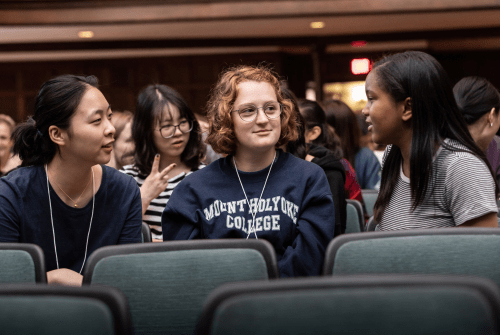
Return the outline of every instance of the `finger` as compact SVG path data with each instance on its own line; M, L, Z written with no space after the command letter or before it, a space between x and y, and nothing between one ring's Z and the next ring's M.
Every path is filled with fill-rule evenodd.
M161 172L161 176L162 178L168 174L172 169L176 167L176 164L174 163L168 166Z
M154 173L158 172L159 168L160 155L158 154L156 154L154 158L154 159L151 172L156 172Z

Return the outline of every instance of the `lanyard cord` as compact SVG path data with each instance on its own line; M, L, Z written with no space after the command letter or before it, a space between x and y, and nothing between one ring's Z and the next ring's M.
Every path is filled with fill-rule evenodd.
M93 219L95 200L95 181L94 170L92 169L93 192L93 202L92 207L91 218L90 222L89 229L87 236L85 251L84 258L81 269L79 272L81 275L83 268L86 261L88 245L91 227ZM53 220L53 216L51 202L49 183L49 181L47 169L47 165L46 163L45 168L47 179L47 184L49 203L51 219L52 230L53 234L54 247L56 259L57 269L59 269L59 265L58 258L56 243L54 225Z
M260 196L258 201L255 205L255 210L253 211L252 212L251 207L247 196L241 180L235 160L233 155L233 161L238 178L246 199L249 209L249 211L252 216L252 223L250 227L249 225L249 231L247 236L246 239L248 239L253 230L256 239L258 239L256 232L255 225L255 220L257 212L258 207L264 191L271 171L273 165L276 158L276 153L275 151L275 155L271 164Z

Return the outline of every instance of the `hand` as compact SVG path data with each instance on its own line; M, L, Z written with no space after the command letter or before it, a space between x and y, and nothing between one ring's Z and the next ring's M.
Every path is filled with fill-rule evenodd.
M306 161L312 162L312 161L315 157L311 155L307 154L305 158Z
M159 196L161 192L165 190L168 185L168 174L176 165L175 163L168 166L160 172L159 169L160 156L161 155L157 154L154 159L150 175L146 178L144 183L140 189L142 205L142 214L144 215L152 200Z
M76 272L72 270L65 268L61 268L63 269L58 269L50 271L46 273L47 279L48 284L56 285L73 286L81 286L82 284L83 276Z

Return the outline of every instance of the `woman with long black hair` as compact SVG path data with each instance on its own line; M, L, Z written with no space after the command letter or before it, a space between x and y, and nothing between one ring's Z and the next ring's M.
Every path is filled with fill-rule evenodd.
M439 63L431 56L422 52L410 51L388 56L375 63L366 80L366 91L368 102L363 110L371 129L374 142L388 145L385 152L380 191L374 207L374 214L381 230L450 227L497 227L497 208L495 200L498 192L491 169L483 151L478 147L469 133L465 122L458 109L447 74Z
M141 242L141 204L140 191L133 179L105 165L110 160L115 130L111 122L112 112L109 104L97 87L97 80L94 76L86 77L65 75L50 80L43 84L36 98L34 115L26 122L17 127L13 135L15 152L22 160L21 167L0 179L0 242L11 242L34 243L41 247L45 256L48 283L81 286L82 279L81 272L89 255L101 246Z

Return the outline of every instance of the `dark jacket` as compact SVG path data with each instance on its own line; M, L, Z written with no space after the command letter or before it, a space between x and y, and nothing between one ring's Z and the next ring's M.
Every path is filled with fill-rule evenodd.
M333 153L325 147L311 144L309 148L308 154L315 157L312 162L320 166L326 174L331 191L334 203L336 209L340 209L335 211L335 220L336 224L335 229L335 236L337 236L344 233L346 228L346 215L345 184L346 180L345 169L339 158L335 157Z

